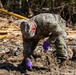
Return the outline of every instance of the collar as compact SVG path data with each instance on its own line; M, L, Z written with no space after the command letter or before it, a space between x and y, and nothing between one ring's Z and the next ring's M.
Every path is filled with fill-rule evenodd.
M36 32L36 27L34 23L34 22L31 23L32 27L32 30L30 31Z

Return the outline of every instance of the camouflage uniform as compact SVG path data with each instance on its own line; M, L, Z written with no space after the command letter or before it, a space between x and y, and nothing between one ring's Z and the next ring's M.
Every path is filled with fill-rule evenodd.
M24 47L24 57L26 58L30 57L30 56L33 52L33 51L39 40L48 36L49 36L49 39L47 39L51 42L55 43L56 48L57 50L56 49L57 53L56 51L58 57L63 58L61 59L66 59L67 55L67 49L65 41L64 41L67 35L65 30L66 24L65 20L62 19L61 16L60 16L56 14L55 14L43 13L45 14L40 14L33 17L31 19L21 23L21 29L23 36L23 41L24 45L23 43ZM35 31L33 32L35 32L33 35L32 29L35 29ZM35 27L33 28L32 23ZM29 26L27 26L28 23ZM27 34L28 32L28 36Z

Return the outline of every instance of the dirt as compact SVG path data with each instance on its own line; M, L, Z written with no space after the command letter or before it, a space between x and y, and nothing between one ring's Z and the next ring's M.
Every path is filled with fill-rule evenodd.
M51 49L46 52L45 53L42 47L42 45L38 44L38 45L35 50L34 52L34 56L31 56L31 58L33 63L33 67L32 71L30 71L26 70L26 71L19 67L17 66L22 62L23 58L23 53L22 55L23 49L22 36L20 30L19 25L15 24L11 24L15 21L12 17L13 21L12 19L10 23L9 22L10 17L8 20L5 16L5 20L4 21L3 17L1 17L0 22L0 75L76 75L76 29L75 31L76 27L71 28L67 27L67 31L68 35L66 41L66 42L68 49L69 56L68 60L64 61L66 62L60 62L62 61L58 60L55 54L55 50L56 50L53 44L51 47ZM43 42L42 41L41 39L39 43Z

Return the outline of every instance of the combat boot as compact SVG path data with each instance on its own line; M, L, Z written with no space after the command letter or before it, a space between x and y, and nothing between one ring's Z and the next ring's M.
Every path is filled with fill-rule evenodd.
M67 51L65 50L58 50L56 54L57 58L63 60L67 60L68 58Z

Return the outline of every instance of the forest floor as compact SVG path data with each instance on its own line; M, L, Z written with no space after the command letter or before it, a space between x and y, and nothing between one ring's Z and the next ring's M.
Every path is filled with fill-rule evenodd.
M23 49L23 44L22 37L19 25L15 23L15 24L12 22L16 21L14 19L10 17L8 19L8 15L7 17L4 17L0 15L1 16L0 19L0 75L76 75L76 26L67 27L67 31L68 35L66 40L67 48L68 46L69 59L64 62L61 62L60 59L59 61L55 55L54 50L55 52L55 48L53 44L51 47L51 49L46 52L44 52L42 46L40 45L37 46L35 50L35 52L38 52L36 53L40 55L38 56L39 55L35 55L35 57L32 56L33 67L32 71L28 71L28 70L25 71L18 67L18 65L22 62L23 58L23 53L22 55ZM43 41L41 40L39 43L40 43Z

